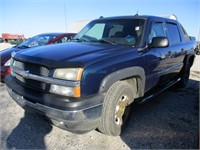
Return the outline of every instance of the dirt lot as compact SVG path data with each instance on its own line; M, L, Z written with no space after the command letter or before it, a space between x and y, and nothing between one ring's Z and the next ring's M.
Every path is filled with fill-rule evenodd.
M170 89L164 92L155 98L153 100L142 105L133 105L132 116L128 127L122 135L118 137L112 137L103 135L96 131L92 131L86 134L80 135L71 133L50 125L50 124L41 117L34 114L25 113L23 109L18 106L9 96L6 91L6 88L4 84L0 84L0 98L1 96L0 105L0 141L1 149L82 149L98 149L120 149L118 150L127 149L148 149L152 148L159 149L191 149L198 148L199 138L199 94L200 68L200 57L198 56L192 69L189 83L187 87L183 89L175 90Z

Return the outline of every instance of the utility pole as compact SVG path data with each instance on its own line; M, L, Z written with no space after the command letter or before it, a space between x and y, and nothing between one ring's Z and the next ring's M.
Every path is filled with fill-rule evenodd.
M199 48L200 44L200 29L199 27L199 31L198 40L198 48L200 51L200 46Z
M65 23L65 29L67 33L67 24L66 11L66 5L64 3L64 11Z

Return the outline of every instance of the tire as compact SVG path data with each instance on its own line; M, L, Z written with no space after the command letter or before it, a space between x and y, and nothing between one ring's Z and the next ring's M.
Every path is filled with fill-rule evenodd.
M133 93L134 93L132 88L131 88L130 84L124 81L119 81L115 83L109 88L109 89L104 99L103 108L99 126L98 129L98 130L104 134L113 136L117 136L120 135L123 130L124 130L128 123L130 118L130 102L133 101L134 98Z
M189 80L190 72L190 68L191 66L189 62L187 63L186 63L180 73L179 78L180 76L180 81L178 82L176 87L178 88L182 88L186 87L187 84Z

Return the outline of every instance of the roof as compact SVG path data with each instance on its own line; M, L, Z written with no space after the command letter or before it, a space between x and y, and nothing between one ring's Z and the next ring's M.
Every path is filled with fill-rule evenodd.
M64 33L60 32L56 32L54 33L47 33L37 34L40 35L56 35L56 36L64 34L76 34L74 33L68 33L62 32Z
M176 19L171 19L168 17L153 16L149 15L135 15L131 16L121 16L107 17L100 17L99 19L103 20L118 19L151 19L149 20L153 19L157 19L155 18L160 19L164 19L173 21Z

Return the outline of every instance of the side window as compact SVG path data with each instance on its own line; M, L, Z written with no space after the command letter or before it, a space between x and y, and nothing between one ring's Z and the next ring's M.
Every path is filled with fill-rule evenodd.
M163 24L162 22L153 22L151 28L148 38L148 42L151 43L153 38L156 37L166 37L166 35Z
M176 44L181 43L180 32L179 34L178 26L176 24L172 23L167 23L168 34L170 42L171 45L175 45Z
M67 37L63 37L61 40L63 44L64 43L68 42L68 38Z
M70 39L67 38L69 37L62 37L61 39L61 43L65 43L69 41Z
M63 37L54 42L54 44L60 43L64 43L68 42L68 38L67 37Z

